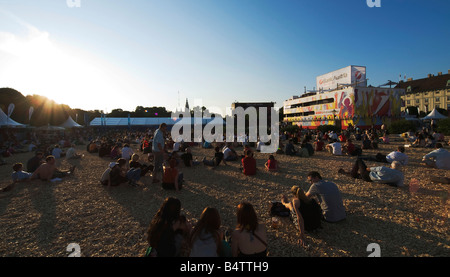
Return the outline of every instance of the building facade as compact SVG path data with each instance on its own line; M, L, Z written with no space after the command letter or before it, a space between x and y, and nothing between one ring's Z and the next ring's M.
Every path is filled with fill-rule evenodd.
M347 129L350 125L365 128L387 124L392 120L400 119L401 115L401 97L405 90L401 88L383 88L366 86L365 67L357 66L350 66L345 68L328 73L317 78L318 91L312 91L299 96L294 96L284 102L284 116L283 121L287 124L297 125L303 128L314 129L321 125L336 125L343 129ZM328 87L319 87L323 82L322 80L330 82L333 80L338 80Z
M405 112L407 107L416 107L420 113L421 111L429 113L435 108L450 110L450 69L447 74L442 74L442 72L438 72L436 76L432 74L428 74L429 77L415 80L410 78L405 81L400 81L396 88L400 88L405 90L405 92L402 96L403 105L402 106L402 112Z

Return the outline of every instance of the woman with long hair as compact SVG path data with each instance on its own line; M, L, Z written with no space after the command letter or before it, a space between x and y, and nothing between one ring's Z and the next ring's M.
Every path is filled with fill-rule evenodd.
M232 234L231 244L233 257L262 257L267 255L267 238L265 224L259 224L256 213L252 205L247 202L241 202L237 208L237 225Z
M150 248L156 250L157 257L176 257L179 253L179 246L176 242L176 235L178 230L183 230L185 226L182 225L180 219L181 203L179 199L171 197L167 197L153 218L147 232L147 238Z
M190 257L216 257L227 256L226 251L229 246L223 240L223 235L220 229L221 225L221 221L219 213L215 208L208 207L203 210L200 219L195 226L191 234L190 241L190 249L191 247Z

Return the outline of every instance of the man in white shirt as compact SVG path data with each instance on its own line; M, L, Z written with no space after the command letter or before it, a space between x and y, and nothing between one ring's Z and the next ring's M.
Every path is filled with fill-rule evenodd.
M436 143L436 149L433 151L423 156L422 162L424 162L427 166L440 169L450 169L450 153L446 150L443 147L441 143Z
M334 138L333 143L328 144L326 147L328 151L334 155L342 155L342 148L341 143L338 142L336 138L335 140Z
M131 158L131 157L134 153L132 149L130 148L128 144L125 144L123 148L122 149L122 158L124 158L128 162Z
M405 151L405 147L403 146L399 146L396 151L394 151L390 153L386 156L386 161L389 163L393 163L391 162L396 161L400 162L401 165L407 165L408 163L408 156L404 153Z

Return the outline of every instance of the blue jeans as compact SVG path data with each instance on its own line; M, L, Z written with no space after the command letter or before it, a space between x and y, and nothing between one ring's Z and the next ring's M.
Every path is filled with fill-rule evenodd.
M126 175L127 179L129 180L138 181L141 177L141 169L139 168L132 168L130 169L129 169Z

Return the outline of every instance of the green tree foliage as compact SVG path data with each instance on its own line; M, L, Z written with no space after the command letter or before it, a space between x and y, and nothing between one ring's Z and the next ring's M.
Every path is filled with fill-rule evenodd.
M390 134L399 134L410 131L410 130L415 131L418 127L419 124L418 121L408 120L403 119L401 120L394 121L389 125L387 126Z
M450 134L450 118L445 118L447 119L440 119L437 123L438 128L438 132L442 133L447 136L449 136Z

